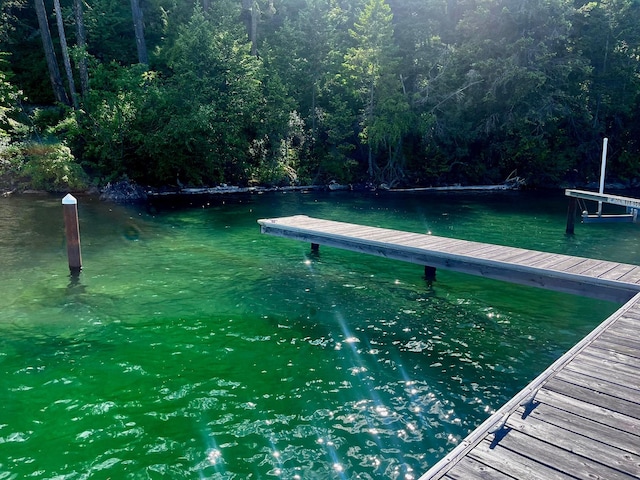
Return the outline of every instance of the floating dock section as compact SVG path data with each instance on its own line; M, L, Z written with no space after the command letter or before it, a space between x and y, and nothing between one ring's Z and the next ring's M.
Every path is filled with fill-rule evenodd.
M419 264L431 269L434 276L437 268L471 274L504 281L623 303L627 301L640 291L640 267L627 264L469 241L320 219L299 215L295 216L258 220L262 233L307 242L315 246L324 245Z

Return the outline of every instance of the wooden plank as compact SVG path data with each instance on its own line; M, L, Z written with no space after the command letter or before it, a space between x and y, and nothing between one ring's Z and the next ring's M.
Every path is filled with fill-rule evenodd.
M607 408L596 405L590 402L566 396L560 393L545 389L541 389L536 396L537 401L582 418L587 418L592 421L636 436L640 436L640 419L632 417L623 413L613 411Z
M594 437L581 435L571 430L566 429L532 416L523 421L518 415L511 415L507 425L516 431L545 443L550 444L554 447L595 462L590 468L599 469L598 464L623 472L627 475L640 475L640 456L602 442L598 436ZM578 459L576 463L584 464L584 459ZM572 473L571 467L567 467L566 473ZM560 452L560 456L567 457L569 456ZM511 432L505 438L510 439ZM529 449L525 455L529 455ZM566 460L566 464L572 463ZM526 446L527 441L523 440Z
M561 261L547 266L548 269L553 270L565 272L570 272L574 269L582 267L588 259L577 257L570 257L564 259Z
M620 278L635 268L635 265L621 264L617 264L614 268L600 275L599 274L599 278L606 280L612 280L619 281Z
M596 370L600 370L604 364L605 366L609 365L616 373L620 372L631 377L636 377L635 381L631 379L624 385L630 386L637 382L636 388L639 388L638 396L640 397L640 359L636 357L625 355L613 350L605 350L594 347L589 347L582 352L580 356L580 360L586 362Z
M548 269L566 260L568 256L554 253L549 253L545 258L541 258L538 262L533 262L530 266L540 269ZM579 256L575 258L580 258Z
M507 248L499 245L484 244L480 243L470 242L465 245L461 245L456 249L455 253L459 255L466 255L476 257L482 252L489 251L495 253L488 258L493 258L502 259L502 256L507 252L508 252Z
M620 318L616 323L615 327L610 329L610 331L612 334L621 336L625 338L636 339L638 331L638 322L631 319Z
M636 325L640 325L640 309L629 309L631 310L627 311L623 318L628 322L630 323L634 323L634 321Z
M593 345L595 347L605 349L614 350L620 353L631 356L636 356L640 355L640 351L638 348L637 343L639 343L629 339L619 338L607 332L607 334L600 337Z
M610 366L603 366L597 371L593 368L598 362L586 362L583 358L575 361L568 365L554 377L552 381L561 380L579 387L590 390L598 394L603 394L611 398L603 398L603 401L608 401L613 402L622 400L638 405L638 413L640 416L640 408L638 390L635 386L636 380L633 385L627 386L624 381L631 379L631 376L623 372L619 372ZM630 404L626 408L632 408Z
M584 446L575 446L575 451L563 448L559 444L560 438L548 437L542 432L542 438L548 438L549 442L513 429L500 440L499 444L506 449L517 452L525 458L537 469L544 466L559 473L567 478L595 478L611 480L629 480L630 475L581 454L589 448ZM562 431L556 428L552 433L559 436ZM564 440L565 446L570 447L570 438ZM573 440L577 440L577 434Z
M544 388L573 398L599 406L619 413L623 413L636 419L640 419L640 404L610 395L567 381L563 381L558 375L547 383Z
M439 237L431 235L426 235L407 240L402 243L408 247L426 249L428 249L440 252L455 251L461 244L460 240L443 237Z
M469 457L465 457L457 463L455 468L447 473L444 478L452 480L467 480L471 479L490 480L517 480L516 478L489 467Z
M587 260L575 268L570 270L573 273L575 273L594 277L598 277L601 275L605 274L615 268L618 264L612 262L608 262L600 260L591 259L587 259Z
M527 266L532 266L536 262L540 261L544 257L551 255L546 252L541 252L529 250L524 250L516 255L511 256L507 256L503 259L505 262L521 264Z
M422 237L415 234L406 234L404 235L398 235L394 237L392 241L399 246L403 246L410 242L414 240L419 239L423 242L425 241Z
M495 248L487 248L473 253L473 255L479 258L491 259L492 260L499 261L503 263L512 263L505 259L518 254L524 254L526 250L517 249L510 247L504 247L501 245L495 245Z
M467 455L472 459L487 466L492 469L520 480L566 480L570 478L574 480L576 479L544 464L535 464L529 459L510 449L505 448L501 442L492 448L492 443L490 439L485 439Z
M391 230L375 229L368 228L366 229L361 229L356 232L347 229L343 232L335 233L325 229L325 233L329 233L338 238L342 237L347 238L358 238L364 240L385 242L387 239L391 240L396 236L398 236L403 233ZM404 232L405 235L413 235L410 233Z
M636 337L635 330L626 328L621 325L618 325L617 328L607 332L603 335L603 339L613 343L619 343L622 345L628 345L628 346L636 349L640 349L640 339Z
M596 439L601 442L636 455L640 457L640 437L636 434L615 428L586 417L543 403L538 403L526 417L527 421L532 418L547 423L554 425L562 429L569 431L587 438ZM510 420L514 417L521 417L525 409L521 408L510 418ZM623 427L627 425L622 424Z
M627 367L621 364L614 365L604 359L591 360L586 355L581 355L579 359L575 359L571 364L566 366L564 370L558 374L558 378L568 381L578 382L581 385L599 392L625 399L637 403L640 398L638 388L640 388L640 377L636 369L634 374L626 371Z
M636 266L636 267L632 269L628 272L618 278L618 281L632 283L636 283L636 284L640 282L640 267Z
M608 330L613 332L627 328L633 329L637 329L640 325L640 312L633 310L629 310L623 315L618 318L615 326Z

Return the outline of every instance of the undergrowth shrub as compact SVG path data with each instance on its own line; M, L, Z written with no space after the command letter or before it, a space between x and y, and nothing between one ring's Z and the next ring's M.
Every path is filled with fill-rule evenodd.
M76 161L68 147L60 143L50 144L43 144L34 143L23 145L24 164L21 170L22 176L31 188L55 192L84 190L87 186L87 181L85 173Z

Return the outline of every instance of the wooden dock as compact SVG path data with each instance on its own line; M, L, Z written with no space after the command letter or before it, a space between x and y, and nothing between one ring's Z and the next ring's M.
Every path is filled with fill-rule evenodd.
M640 478L640 340L637 335L640 328L640 294L616 312L496 412L445 457L418 480L457 479L511 479L550 480L583 479L627 480Z
M449 270L526 285L538 287L622 303L627 301L640 291L640 267L633 265L482 243L429 235L313 218L301 215L296 216L257 220L263 233L303 241L316 245L323 245Z
M452 451L418 480L473 480L477 479L512 480L557 480L580 479L623 480L640 479L640 303L640 267L630 265L479 243L310 218L305 216L259 220L263 233L324 245L519 283L627 303L552 365L475 430Z

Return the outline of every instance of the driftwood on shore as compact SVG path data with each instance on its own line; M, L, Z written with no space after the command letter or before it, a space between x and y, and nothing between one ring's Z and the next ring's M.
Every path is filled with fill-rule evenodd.
M260 186L245 187L231 186L223 185L222 186L195 188L183 188L173 191L166 191L148 192L149 196L185 195L208 195L221 194L244 193L255 193L278 192L298 191L321 190L325 188L324 186L295 186L273 187L258 187Z
M492 191L515 190L519 189L521 185L507 184L500 184L498 185L476 185L468 186L458 185L435 187L398 188L389 189L390 192L416 192L459 191Z
M346 190L351 191L384 191L395 192L480 191L513 190L520 188L521 182L507 182L497 185L487 185L467 186L459 185L432 187L398 188L391 189L384 185L375 186L371 184L353 185L344 185L333 182L326 185L278 186L269 187L263 186L250 186L246 187L223 185L211 187L185 187L160 189L144 188L132 182L124 181L110 183L101 191L100 200L118 203L130 203L143 202L151 198L156 198L176 196L243 194L241 193L258 194L273 192L298 192L327 190L332 191Z

